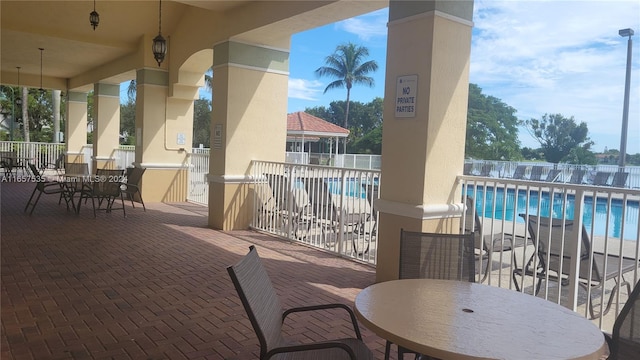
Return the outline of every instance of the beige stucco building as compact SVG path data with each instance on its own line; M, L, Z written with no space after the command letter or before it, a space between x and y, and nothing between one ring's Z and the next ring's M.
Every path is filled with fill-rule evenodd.
M247 228L252 216L250 166L252 160L284 161L283 145L286 140L287 95L290 39L291 34L389 6L388 37L383 135L383 167L384 185L381 189L379 235L378 281L393 278L397 272L399 228L428 231L456 231L460 208L456 176L462 173L465 137L473 1L162 1L162 31L169 51L159 67L151 51L152 39L158 34L159 1L96 1L100 21L95 31L89 23L89 13L94 9L90 1L0 1L1 25L1 84L61 89L67 98L65 131L67 143L67 161L77 161L86 142L87 92L94 90L93 116L96 120L93 153L94 167L111 167L119 133L119 83L137 79L136 136L136 166L148 168L141 183L146 201L184 201L186 197L186 157L191 148L193 105L207 69L214 68L212 129L218 125L220 144L211 148L210 175L209 226L225 230Z

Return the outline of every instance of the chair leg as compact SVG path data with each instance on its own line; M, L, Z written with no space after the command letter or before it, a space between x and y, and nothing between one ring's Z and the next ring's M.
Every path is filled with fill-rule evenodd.
M385 353L384 358L385 360L389 360L390 356L390 354L391 342L387 340L386 342L385 349Z
M40 190L39 192L37 186L32 193L26 206L24 211L25 213L28 209L29 205L30 205L34 195L35 195L36 191L38 191L38 194L33 203L31 209L29 213L29 215L31 215L35 209L36 206L42 193Z

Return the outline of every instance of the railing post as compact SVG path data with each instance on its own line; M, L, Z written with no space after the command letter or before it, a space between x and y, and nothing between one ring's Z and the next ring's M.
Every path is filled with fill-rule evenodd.
M568 246L570 256L569 281L569 292L568 297L569 301L567 307L573 311L577 310L579 284L579 280L581 257L580 257L582 245L583 210L584 200L584 190L578 188L575 193L574 202L574 231L572 235L569 239L565 238L565 246ZM568 239L568 244L566 243Z
M345 222L345 218L346 208L345 203L346 181L346 177L347 171L344 167L340 169L341 177L341 181L340 204L340 214L338 228L338 252L343 255L344 251L344 246L343 242L346 231L343 231Z

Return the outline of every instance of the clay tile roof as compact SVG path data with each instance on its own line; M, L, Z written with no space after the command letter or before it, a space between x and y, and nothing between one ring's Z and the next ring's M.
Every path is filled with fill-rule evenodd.
M304 112L296 112L287 115L287 135L296 135L330 137L347 137L349 133L349 130L336 125Z

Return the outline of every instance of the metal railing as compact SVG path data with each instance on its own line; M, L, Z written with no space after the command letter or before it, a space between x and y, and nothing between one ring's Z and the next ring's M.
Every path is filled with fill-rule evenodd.
M15 152L17 157L18 158L35 165L39 168L45 167L51 164L54 164L59 155L65 151L66 147L65 143L51 143L29 142L7 141L0 141L0 151L7 152ZM20 164L20 166L26 166L26 164Z
M461 220L461 229L476 232L477 257L479 280L493 286L503 287L538 296L565 306L589 318L595 318L601 328L610 326L627 298L629 290L640 278L640 190L631 189L478 177L461 175L458 180L462 186L462 195L471 199L474 206L467 209ZM604 317L610 307L612 315Z
M201 151L204 149L193 149L193 153L189 154L188 158L189 166L188 174L189 186L187 196L187 200L201 204L206 205L208 204L209 185L208 183L209 163L209 158L210 156L208 151Z
M377 252L377 233L378 215L372 204L377 197L381 179L380 172L374 171L257 161L253 161L251 171L254 182L254 216L252 228L329 251L339 255L375 264Z

